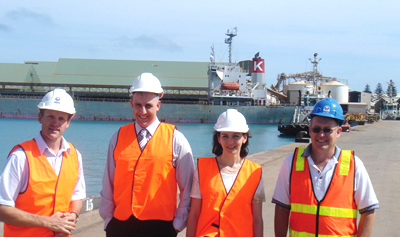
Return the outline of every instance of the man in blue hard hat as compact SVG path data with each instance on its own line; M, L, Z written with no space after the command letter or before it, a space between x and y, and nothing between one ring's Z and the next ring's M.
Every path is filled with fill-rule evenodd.
M336 145L336 141L340 137L342 130L341 126L344 121L343 111L339 103L330 97L317 102L311 113L311 124L309 130L312 143L306 147L298 147L293 154L289 155L283 162L276 185L272 201L275 205L275 217L274 222L275 236L286 236L289 227L289 236L370 236L375 216L375 209L379 209L379 204L366 169L360 159L350 150L342 150ZM357 212L361 213L359 222L357 225Z

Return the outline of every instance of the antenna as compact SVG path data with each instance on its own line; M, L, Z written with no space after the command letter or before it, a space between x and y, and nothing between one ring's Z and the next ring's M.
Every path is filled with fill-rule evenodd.
M318 68L317 68L319 63L322 58L317 58L318 54L319 53L314 53L314 59L310 58L309 59L313 65L313 86L314 86L313 90L313 94L316 94L317 84L316 76L318 72Z
M211 63L215 63L215 56L214 49L214 45L211 46L210 59Z
M232 38L236 36L237 36L237 27L234 28L230 30L228 28L226 35L230 38L226 38L225 41L225 43L229 45L229 64L231 64L232 60L231 61L232 53Z

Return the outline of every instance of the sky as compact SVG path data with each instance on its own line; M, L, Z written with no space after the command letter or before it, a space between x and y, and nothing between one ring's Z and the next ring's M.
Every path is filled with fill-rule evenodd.
M265 60L265 79L268 87L277 82L277 75L283 73L290 74L313 70L310 60L316 52L321 59L317 69L324 75L347 81L351 90L363 91L368 83L373 92L379 82L386 91L389 80L393 80L396 87L400 88L400 1L396 0L375 1L369 0L273 0L229 0L204 0L198 1L176 0L148 0L144 1L128 0L72 0L66 1L30 0L10 1L0 0L0 63L24 63L24 61L50 61L57 62L59 58L134 60L181 61L209 62L211 47L214 47L216 62L228 62L228 45L224 43L226 31L237 27L237 36L233 38L232 51L232 61L237 62L244 60L251 60L256 53Z

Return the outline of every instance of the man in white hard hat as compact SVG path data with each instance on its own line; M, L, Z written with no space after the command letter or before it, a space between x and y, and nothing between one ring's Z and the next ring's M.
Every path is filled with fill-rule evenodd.
M176 130L175 126L160 122L157 117L157 112L160 108L161 103L159 99L163 96L163 90L158 79L150 73L144 73L135 79L129 91L132 97L131 102L135 122L122 127L113 136L110 141L101 194L101 203L99 209L100 214L105 221L104 228L107 236L176 236L178 232L185 228L190 206L190 195L194 170L193 156L189 143L182 133ZM177 186L180 191L178 208L177 205Z
M82 207L82 199L86 197L86 194L81 155L72 144L68 143L62 136L66 128L68 128L75 111L73 100L69 94L63 89L56 89L46 94L38 106L39 111L38 120L41 125L41 131L34 139L24 142L14 147L10 153L0 178L0 220L4 222L4 236L68 236L74 229Z

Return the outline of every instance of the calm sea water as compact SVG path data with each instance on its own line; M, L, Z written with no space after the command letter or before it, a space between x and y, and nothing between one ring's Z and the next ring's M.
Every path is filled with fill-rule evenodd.
M98 121L83 121L73 120L64 134L65 139L74 144L76 148L80 151L83 157L83 162L85 178L87 190L87 195L96 196L100 194L102 177L104 170L109 141L111 137L120 127L130 122ZM42 128L36 119L12 119L0 118L0 126L1 130L0 137L0 167L3 168L6 158L12 147L24 141L34 138ZM189 142L193 152L194 158L213 156L211 151L212 147L212 142L213 124L187 123L174 123L181 132L185 135ZM295 142L293 138L280 136L276 125L260 125L252 124L249 125L252 136L249 147L250 154L257 153Z

